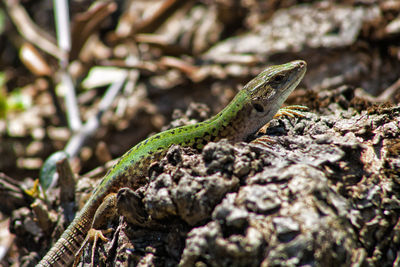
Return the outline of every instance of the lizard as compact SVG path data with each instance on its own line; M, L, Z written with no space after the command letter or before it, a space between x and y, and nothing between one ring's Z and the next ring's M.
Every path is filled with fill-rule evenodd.
M295 113L290 107L281 109L282 104L301 81L306 71L306 61L297 60L288 63L268 67L244 86L224 109L208 120L191 125L183 126L167 130L154 135L140 142L125 153L114 166L110 168L100 183L94 190L91 196L58 240L37 265L41 267L71 265L72 261L80 255L78 251L82 249L82 244L89 232L97 231L98 226L106 220L107 216L105 216L107 203L115 203L116 194L118 190L124 187L135 189L144 183L150 164L161 159L172 145L177 144L181 146L192 147L200 150L209 142L215 142L224 138L234 142L246 140L276 116ZM100 231L97 236L105 241L107 240Z

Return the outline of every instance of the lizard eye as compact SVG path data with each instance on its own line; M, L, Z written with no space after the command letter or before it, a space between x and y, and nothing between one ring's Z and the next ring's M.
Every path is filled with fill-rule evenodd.
M264 112L264 108L261 104L257 103L253 103L253 105L254 109L258 112Z
M273 79L274 82L280 82L284 79L284 75L276 75Z

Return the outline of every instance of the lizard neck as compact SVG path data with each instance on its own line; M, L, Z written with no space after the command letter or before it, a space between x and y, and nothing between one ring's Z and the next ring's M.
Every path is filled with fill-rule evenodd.
M254 120L254 110L251 105L249 99L247 92L243 91L240 91L227 107L208 121L207 121L209 125L208 128L214 128L218 129L213 133L216 137L214 141L216 141L225 138L231 141L243 141L247 139L247 137L255 133L262 125L258 122Z

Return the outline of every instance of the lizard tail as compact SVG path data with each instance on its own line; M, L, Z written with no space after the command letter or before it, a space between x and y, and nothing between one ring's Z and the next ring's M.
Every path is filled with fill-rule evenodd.
M38 263L37 267L63 266L67 266L71 265L75 258L75 254L79 249L90 227L92 222L91 217L92 219L93 214L90 214L88 207L84 207L80 213L79 213L68 227L57 241L48 252L42 260Z

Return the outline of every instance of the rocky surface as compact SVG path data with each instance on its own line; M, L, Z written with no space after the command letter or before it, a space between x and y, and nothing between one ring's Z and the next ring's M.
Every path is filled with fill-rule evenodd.
M359 112L354 107L355 97L323 107L319 113L309 112L302 118L280 118L271 122L267 132L273 142L229 143L223 140L217 143L210 143L200 152L173 146L163 160L151 167L148 186L137 191L142 197L141 208L146 215L144 221L129 220L129 210L121 217L113 246L106 245L99 259L108 259L104 263L117 265L138 264L142 266L172 266L178 264L182 266L321 266L344 265L369 266L399 264L400 191L398 145L400 134L400 107L376 107ZM343 90L335 90L330 97L343 96Z

